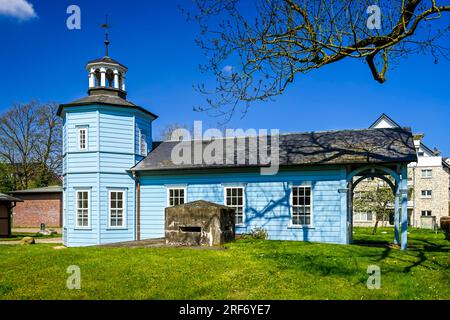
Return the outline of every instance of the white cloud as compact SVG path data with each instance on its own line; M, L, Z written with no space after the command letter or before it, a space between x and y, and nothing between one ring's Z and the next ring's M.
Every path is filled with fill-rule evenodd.
M37 17L37 15L33 7L33 5L26 0L0 0L0 15L2 15L11 17L16 18L20 20L27 20L32 18Z
M234 68L232 67L234 66L229 65L225 65L227 66L223 67L222 72L229 74L231 74L232 73Z
M226 66L222 68L222 74L224 77L228 77L229 78L233 76L234 71L234 67L230 65L226 65Z

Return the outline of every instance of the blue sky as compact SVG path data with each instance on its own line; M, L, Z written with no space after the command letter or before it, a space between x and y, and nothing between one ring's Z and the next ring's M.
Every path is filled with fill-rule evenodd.
M154 1L130 0L126 1L50 0L27 0L34 8L25 7L13 13L0 10L0 59L2 63L0 82L0 113L15 102L26 102L32 99L65 103L86 95L88 81L85 65L87 61L103 56L103 33L99 26L104 20L105 13L109 15L112 26L110 33L110 55L129 67L127 81L128 99L161 116L155 123L155 132L167 124L174 122L192 124L194 120L203 120L206 126L214 127L218 120L192 110L194 106L204 104L204 97L192 89L193 85L203 81L197 65L205 62L203 54L194 42L198 29L195 24L187 23L177 5L190 6L190 0ZM386 113L401 125L412 127L415 132L425 133L425 143L431 148L436 147L443 151L444 155L450 156L450 98L449 81L450 62L443 60L436 64L431 56L416 56L403 61L389 74L387 83L380 85L373 80L367 66L356 60L344 61L298 77L282 96L271 102L254 104L245 118L235 117L228 126L236 128L274 128L286 132L357 128L368 127L382 112ZM82 13L81 30L67 30L66 25L66 8L73 3L79 5ZM26 0L11 0L23 4ZM34 14L38 17L26 19Z

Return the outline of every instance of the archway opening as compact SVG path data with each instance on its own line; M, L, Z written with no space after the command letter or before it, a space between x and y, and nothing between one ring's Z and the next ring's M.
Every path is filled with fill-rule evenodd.
M94 73L95 81L95 87L100 87L101 85L101 73L99 69L96 69Z
M114 74L113 70L109 69L106 72L106 77L107 87L113 88L114 86Z
M393 227L394 223L395 207L394 207L396 192L395 182L391 176L380 176L375 174L371 174L355 178L352 184L352 226L372 228L371 234L375 235L379 227Z
M348 189L348 235L349 239L353 239L354 211L355 191L362 191L357 188L371 187L362 194L367 199L371 199L375 202L382 200L386 202L383 208L378 210L378 213L371 212L372 214L377 214L376 219L384 218L389 219L389 211L393 209L393 214L394 236L394 244L401 244L402 250L406 250L407 240L407 226L408 222L407 215L407 168L406 164L399 164L390 166L368 165L359 167L350 172L347 177ZM372 207L367 204L368 210L362 210L358 207L358 211L374 211ZM402 241L400 243L400 224L401 228ZM357 202L361 199L356 198ZM363 181L369 181L362 184Z

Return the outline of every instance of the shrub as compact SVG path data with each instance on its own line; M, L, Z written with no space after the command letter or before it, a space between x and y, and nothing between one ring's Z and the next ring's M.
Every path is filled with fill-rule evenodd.
M441 217L440 221L441 227L441 228L445 233L446 234L446 238L450 240L450 216L448 217Z
M250 233L244 234L242 234L241 238L246 239L253 239L264 240L268 239L268 233L264 228L256 227L257 228L253 228Z

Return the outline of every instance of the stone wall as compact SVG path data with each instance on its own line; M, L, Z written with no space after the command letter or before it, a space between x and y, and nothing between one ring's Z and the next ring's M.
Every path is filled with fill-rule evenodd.
M441 166L436 166L434 167L421 167L411 168L410 172L414 182L414 226L421 227L421 217L422 211L432 210L432 216L436 216L438 224L442 216L449 216L449 171L445 168ZM432 178L422 178L422 169L432 169ZM421 194L422 190L432 190L432 197L429 199L423 198Z

